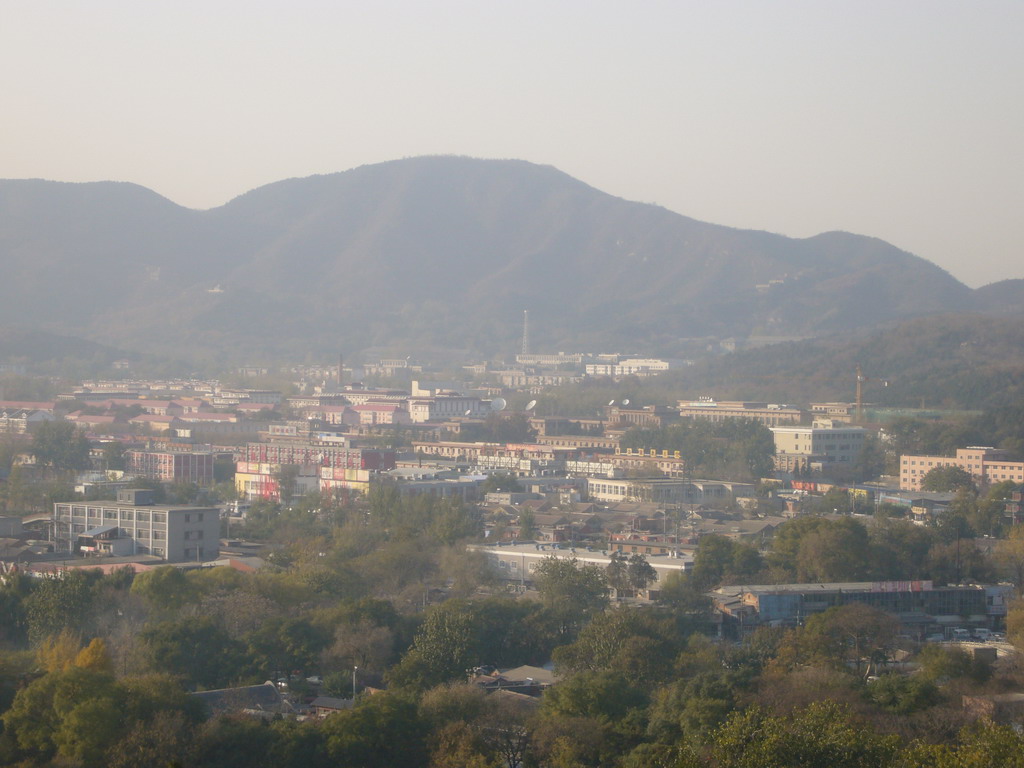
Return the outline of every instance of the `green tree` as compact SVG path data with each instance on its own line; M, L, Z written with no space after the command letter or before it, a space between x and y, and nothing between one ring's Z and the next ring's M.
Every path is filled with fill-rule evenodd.
M325 748L329 764L357 768L406 768L425 764L427 756L425 730L418 716L415 701L407 697L387 692L364 698L354 709L337 713L324 721L320 729L326 739Z
M134 578L131 588L131 593L140 597L154 610L165 612L173 612L196 600L198 596L195 585L181 569L169 565L159 567L139 574Z
M450 600L428 609L424 622L417 632L411 648L389 675L390 680L399 685L423 689L451 680L465 674L466 670L480 664L476 618L471 605L461 600Z
M707 589L727 579L747 580L761 570L762 560L759 552L751 546L716 534L702 536L695 556L692 577L696 583Z
M1006 538L996 543L994 559L999 570L1015 584L1018 596L1024 592L1024 524L1013 525Z
M48 636L57 634L66 628L79 632L85 628L93 606L92 577L78 570L65 572L60 578L45 578L40 580L23 600L29 639L35 645Z
M31 452L39 463L57 470L81 470L90 467L90 441L71 422L53 421L39 424L33 434Z
M599 566L579 563L575 558L565 559L551 555L537 564L533 573L533 580L546 610L556 623L558 633L564 637L572 637L594 615L604 610L608 603L608 586L605 574Z
M211 688L226 687L244 677L248 670L248 662L242 645L233 639L211 618L188 617L173 621L167 621L149 626L139 636L142 659L155 672L164 672L177 676L186 686L198 688Z
M621 594L629 588L628 559L622 552L613 551L610 556L609 562L605 569L605 575L609 586Z
M952 465L934 467L927 472L921 482L921 490L939 492L950 492L965 488L976 491L976 486L970 473L960 467Z
M647 561L643 555L637 553L630 556L628 566L628 580L631 588L638 591L646 589L649 584L657 580L658 576L656 570Z
M480 492L483 494L494 492L520 492L524 489L519 481L512 475L508 473L496 472L489 475L485 481L480 485Z
M814 703L791 717L773 717L757 706L732 715L716 733L712 750L716 765L726 768L788 768L792 766L828 766L832 768L888 768L898 751L898 738L894 736L880 736L856 721L848 710L832 702Z
M801 539L797 560L797 577L802 582L832 582L860 580L868 575L870 550L867 530L863 524L851 518L843 518L835 521L829 521Z

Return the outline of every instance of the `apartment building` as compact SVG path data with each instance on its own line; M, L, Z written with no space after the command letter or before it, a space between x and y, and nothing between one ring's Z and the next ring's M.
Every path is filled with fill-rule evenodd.
M212 484L214 477L214 455L210 452L163 451L128 450L124 456L126 472L137 477L167 482L195 483L204 486Z
M977 484L988 484L1010 481L1020 484L1024 482L1024 462L1010 460L1008 451L992 447L972 446L956 450L956 456L952 457L905 455L900 457L900 486L902 490L920 491L923 477L934 467L954 466L961 468L970 474Z
M220 520L218 508L152 504L152 491L141 489L124 489L119 491L117 501L63 502L54 504L53 519L55 551L84 556L123 556L147 554L160 557L169 562L208 561L219 555Z
M775 470L786 472L801 471L826 471L835 466L850 466L860 455L866 436L866 430L860 427L842 426L837 428L831 420L823 419L814 421L813 426L771 427L775 445Z
M677 407L681 417L718 422L734 419L744 419L756 421L769 426L799 424L803 417L803 411L793 406L760 402L728 401L717 401L709 397L702 397L695 400L680 400Z

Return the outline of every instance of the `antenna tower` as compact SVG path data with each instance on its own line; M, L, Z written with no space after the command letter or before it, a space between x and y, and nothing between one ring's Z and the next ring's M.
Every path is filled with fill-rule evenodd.
M523 322L522 345L521 355L529 355L529 333L528 310L523 310Z

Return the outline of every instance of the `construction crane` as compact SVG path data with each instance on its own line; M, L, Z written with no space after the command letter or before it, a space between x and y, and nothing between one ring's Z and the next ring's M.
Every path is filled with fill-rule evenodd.
M863 384L870 382L880 382L885 388L889 384L888 380L872 378L864 376L859 363L856 367L856 411L858 420L862 420L863 416Z

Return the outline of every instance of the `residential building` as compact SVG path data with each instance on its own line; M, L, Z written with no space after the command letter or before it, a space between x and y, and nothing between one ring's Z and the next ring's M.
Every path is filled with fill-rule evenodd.
M623 405L610 404L604 408L606 421L610 427L627 427L660 428L674 422L678 421L678 412L670 407L661 405L650 405L639 408L629 408Z
M932 468L950 466L959 468L969 473L977 484L982 485L1009 481L1019 484L1024 483L1024 462L1010 460L1008 451L992 447L974 446L956 450L956 457L905 455L900 457L900 488L906 490L921 491L921 481Z
M574 549L565 545L531 543L504 545L468 545L468 549L483 553L501 578L526 585L532 582L532 574L540 563L551 557L574 560L580 565L590 565L605 569L611 561L611 556L606 552L593 551L582 547ZM655 590L669 573L692 570L693 559L686 554L678 557L654 557L648 560L657 575L657 581L651 587Z
M124 453L125 471L129 474L138 477L166 482L193 483L203 486L212 485L214 477L214 453L208 452L129 450Z
M416 398L408 400L408 411L410 420L414 423L424 423L430 421L450 419L456 417L468 416L472 417L484 415L491 412L490 405L475 396L464 396L457 393L444 393L432 397Z
M606 376L614 378L619 378L627 376L648 377L667 371L680 369L688 365L686 361L675 359L659 359L627 358L612 362L600 362L590 363L585 366L585 371L588 376Z
M700 504L712 501L729 502L739 496L752 496L754 488L753 484L714 481L649 478L619 478L593 477L587 479L587 493L590 500L610 503L626 501L649 502L657 504Z
M790 405L761 402L729 401L717 401L709 397L701 397L694 401L678 400L678 411L681 417L718 422L735 419L745 419L759 422L768 426L776 426L800 423L803 417L803 410Z
M217 557L219 550L220 521L218 508L152 504L152 491L141 489L126 489L118 492L118 501L62 502L54 504L53 519L55 551L76 555L95 556L112 555L117 556L151 554L170 562L206 561Z
M812 426L771 427L775 445L775 469L784 472L806 471L827 472L836 466L849 467L857 460L864 445L866 431L863 427L837 426L831 420L824 419L813 422Z
M22 408L0 408L0 433L13 434L27 434L38 424L55 420L53 414L48 411Z

